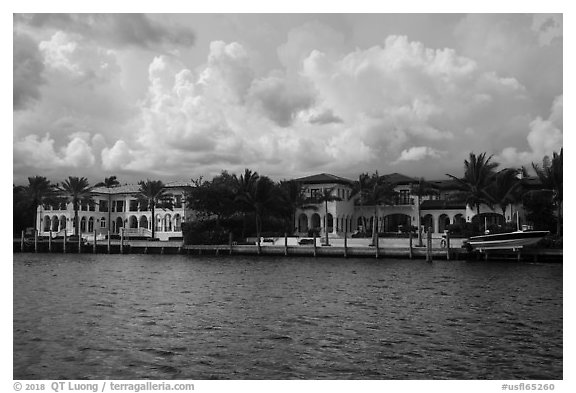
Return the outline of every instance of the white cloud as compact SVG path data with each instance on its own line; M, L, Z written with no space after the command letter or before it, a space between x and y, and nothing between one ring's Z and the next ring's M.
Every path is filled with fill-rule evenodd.
M438 158L445 154L437 150L427 146L420 146L416 147L412 147L408 149L403 150L398 158L395 163L398 163L402 161L419 161L427 157Z
M529 127L529 132L526 138L531 151L520 151L515 147L508 147L502 150L500 157L504 164L509 165L525 165L534 162L540 162L545 155L551 156L553 152L559 152L563 145L563 95L555 98L548 118L544 119L539 116L530 122Z

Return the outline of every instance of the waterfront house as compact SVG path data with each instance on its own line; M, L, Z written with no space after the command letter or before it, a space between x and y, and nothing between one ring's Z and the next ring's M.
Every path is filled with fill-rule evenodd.
M185 182L173 182L165 185L166 192L172 199L172 209L155 208L155 219L151 218L151 212L144 203L140 204L137 196L140 185L124 185L110 188L102 187L93 188L91 201L82 202L78 211L81 236L92 239L95 234L100 239L107 235L109 230L112 235L119 235L123 228L126 237L151 237L152 225L155 225L155 237L161 240L166 240L182 237L181 224L191 217L193 213L186 208L185 199L186 191L193 185ZM38 206L38 228L40 236L48 236L52 231L52 236L63 236L65 230L68 235L75 233L74 212L72 204L64 202L56 206L46 204Z

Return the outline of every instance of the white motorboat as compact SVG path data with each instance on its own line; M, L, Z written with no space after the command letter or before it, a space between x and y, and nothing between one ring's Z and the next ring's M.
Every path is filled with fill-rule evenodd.
M485 250L502 249L518 250L528 245L534 244L536 243L549 234L549 231L515 231L513 232L501 233L470 237L467 243L473 248L481 251Z

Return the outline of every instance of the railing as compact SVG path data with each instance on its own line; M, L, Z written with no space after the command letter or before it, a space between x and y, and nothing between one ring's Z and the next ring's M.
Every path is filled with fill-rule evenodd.
M124 228L124 236L129 237L151 237L152 235L152 231L146 228Z

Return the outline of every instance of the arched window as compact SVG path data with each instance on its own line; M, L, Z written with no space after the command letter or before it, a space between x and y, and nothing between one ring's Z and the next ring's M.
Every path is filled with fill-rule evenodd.
M172 230L172 221L171 216L170 214L166 214L164 217L164 227L166 232L171 232Z
M80 222L80 231L82 232L86 232L86 217L82 217L82 218Z
M43 220L43 230L44 232L48 232L50 229L51 220L49 216L45 216Z
M94 218L92 217L90 217L88 221L88 232L94 232Z
M307 232L309 228L308 227L308 216L307 218L306 214L302 214L299 216L298 223L298 232Z
M149 229L148 228L148 221L147 217L143 215L143 216L140 217L139 226L141 228Z
M177 232L181 231L181 218L180 214L176 214L174 217L173 222L174 220L174 231L178 231Z
M100 223L100 228L106 228L106 222L107 224L106 218L102 217L104 218L101 218Z

